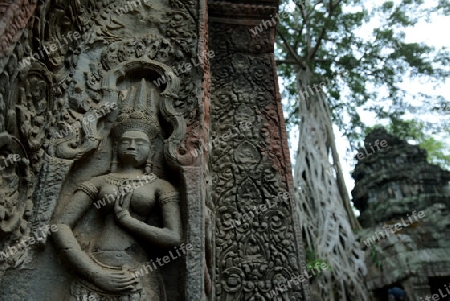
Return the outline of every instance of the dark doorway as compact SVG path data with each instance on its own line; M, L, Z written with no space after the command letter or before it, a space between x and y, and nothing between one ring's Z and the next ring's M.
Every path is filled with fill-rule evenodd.
M388 289L388 287L383 287L385 288L381 288L374 291L374 294L377 301L388 301L387 293Z
M394 283L394 284L383 287L384 288L376 289L374 292L375 297L377 301L389 301L388 296L388 291L389 289L394 287L398 287L404 290L405 290L403 286L398 283ZM407 295L406 301L407 300L410 300Z
M435 294L439 295L439 300L443 301L447 301L450 300L450 276L446 276L448 277L430 277L429 279L429 283L431 291L431 297L434 293Z

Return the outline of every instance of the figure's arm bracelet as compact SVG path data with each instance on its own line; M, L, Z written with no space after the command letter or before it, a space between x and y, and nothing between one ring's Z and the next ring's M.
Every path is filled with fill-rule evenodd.
M172 192L170 193L166 193L162 195L161 196L159 200L160 206L162 206L168 203L177 202L178 204L179 200L179 196L178 192Z
M77 190L80 190L84 192L93 200L95 200L97 197L99 191L98 190L96 186L92 183L88 181L83 183L78 186Z

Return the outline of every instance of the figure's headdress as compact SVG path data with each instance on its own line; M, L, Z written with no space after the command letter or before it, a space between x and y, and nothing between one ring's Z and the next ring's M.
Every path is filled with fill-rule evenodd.
M145 132L151 141L160 131L158 118L155 112L154 104L150 98L147 92L145 79L142 79L137 88L135 86L131 87L129 92L125 100L119 104L119 109L118 116L112 128L112 132L115 139L119 139L126 131L137 130Z

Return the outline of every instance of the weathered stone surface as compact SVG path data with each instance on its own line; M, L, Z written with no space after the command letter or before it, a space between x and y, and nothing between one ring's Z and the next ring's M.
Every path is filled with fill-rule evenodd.
M296 218L290 165L273 54L274 27L267 28L255 36L251 30L265 19L271 19L270 14L276 14L276 3L232 2L210 1L209 6L210 48L216 53L211 62L212 89L211 96L211 138L213 145L209 164L213 176L211 202L207 203L212 213L214 232L212 244L213 253L209 266L215 283L213 294L217 300L269 300L275 298L286 300L310 300L308 283L295 281L294 285L290 280L304 273L305 266L301 235ZM274 298L272 292L279 296Z
M365 149L371 154L359 160L353 175L356 183L352 194L355 205L361 212L360 220L365 229L358 233L366 253L366 261L369 271L366 277L366 283L373 293L373 300L387 300L387 288L394 286L403 286L411 301L437 293L439 288L445 289L444 284L450 284L450 245L447 238L450 234L450 193L449 188L450 172L443 170L438 166L426 162L426 152L415 145L411 145L389 134L383 129L376 129L365 138ZM379 148L373 146L377 142L386 141L387 147ZM361 149L360 153L367 152ZM371 147L376 151L372 152Z
M0 6L0 31L7 32L0 40L0 149L3 156L12 159L9 167L1 174L0 239L0 256L0 300L248 300L263 298L289 281L289 290L279 295L290 300L310 300L307 282L292 284L291 280L306 270L300 232L294 211L291 170L273 56L273 27L252 38L249 29L277 10L274 1L239 3L167 0L107 1L48 0L44 1L14 1ZM260 212L251 220L232 219L235 230L226 226L229 212L239 215L256 209Z
M0 261L1 300L89 300L99 298L149 300L201 299L205 295L203 285L205 279L204 222L205 158L197 156L208 128L203 101L208 95L208 56L205 38L198 35L206 35L206 2L152 1L42 1L36 4L35 16L25 29L27 18L25 9L14 11L8 6L3 12L1 24L10 24L16 19L25 20L23 26L14 30L11 35L19 34L19 42L14 46L15 36L1 36L13 52L2 60L4 66L0 73L0 128L3 154L8 155L15 151L21 158L3 176L2 191L7 199L0 205L2 218L1 252L24 240L29 246L19 246ZM149 159L126 167L127 151L119 148L126 143L141 148L148 144ZM109 191L126 179L139 186L145 174L159 178L134 189L131 198ZM144 115L138 113L145 109L154 117L155 130L142 129ZM136 126L124 125L118 136L112 132L123 119L134 117ZM143 99L141 107L129 107L131 116L126 117L126 100ZM149 271L159 257L164 263L155 271ZM117 292L120 281L129 287L128 291ZM140 271L146 274L138 279L131 273ZM3 43L1 53L6 53Z
M20 37L30 18L33 14L36 6L36 0L29 1L25 0L17 1L8 0L0 2L0 65L3 58L8 55L11 49Z

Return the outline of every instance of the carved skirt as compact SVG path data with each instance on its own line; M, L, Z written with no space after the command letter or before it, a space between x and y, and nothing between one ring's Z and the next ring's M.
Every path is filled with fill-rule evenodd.
M138 278L139 282L132 291L121 294L110 293L99 288L85 280L78 277L72 283L70 289L70 295L66 300L73 301L166 301L166 296L162 277L159 270L151 271L149 273L149 269L145 269L147 273L142 273L144 270L144 266L141 262L140 265L136 265L132 264L128 270L132 273L137 271L145 275ZM122 266L113 266L105 264L104 262L111 262L111 258L112 256L117 263L117 260L124 262L127 267L133 260L125 251L102 251L91 254L91 259L104 269L109 269L113 271L122 270Z

